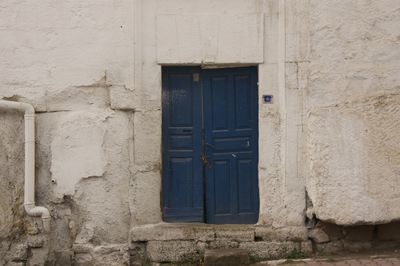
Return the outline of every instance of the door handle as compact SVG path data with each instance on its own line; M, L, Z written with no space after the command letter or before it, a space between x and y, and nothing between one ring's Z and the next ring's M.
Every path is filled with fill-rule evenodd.
M208 161L208 157L206 155L202 154L200 157L200 158L202 161L205 167L206 166L207 166L209 162Z

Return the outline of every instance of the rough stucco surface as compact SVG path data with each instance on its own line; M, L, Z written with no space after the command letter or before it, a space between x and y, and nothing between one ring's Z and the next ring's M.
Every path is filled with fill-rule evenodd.
M309 126L310 188L310 195L314 205L313 209L319 219L334 222L340 224L367 223L383 223L398 219L400 212L400 193L399 189L400 181L400 94L387 94L383 96L366 98L355 102L347 102L324 108L310 113L308 122Z
M24 129L23 120L19 113L0 112L0 152L1 169L0 172L0 241L13 238L17 235L19 230L23 229L23 223L24 213L21 205L23 201L23 186L24 174L23 170L24 166L23 159L24 152L23 145L23 134L19 133Z
M55 262L75 256L77 265L128 265L129 230L161 222L161 67L157 62L184 64L204 62L233 63L259 63L259 130L259 151L260 226L267 226L276 232L293 227L304 228L306 189L313 205L308 208L320 219L345 225L363 223L381 223L400 219L399 169L400 103L400 27L399 0L339 0L286 0L284 6L280 0L170 0L166 1L150 0L27 1L2 0L0 6L0 98L32 103L37 111L36 130L36 202L51 209L52 227L47 244L41 241L40 219L28 219L22 209L23 181L23 115L0 112L0 263L11 254L19 254L15 261L27 261L27 248L31 265L43 265L46 259ZM160 19L170 17L185 19L195 17L200 26L193 27L192 22L180 25L189 33L183 49L176 45L176 35L158 34ZM245 33L256 42L251 51L237 49L238 39L244 43ZM263 94L273 94L273 104L260 103ZM222 30L218 30L209 24L218 19ZM186 43L196 43L196 51L186 47ZM264 249L261 241L254 249ZM207 39L207 29L214 29Z
M44 182L43 186L50 189L44 193L39 194L53 202L61 203L70 198L74 203L72 212L76 211L82 226L97 230L103 231L100 238L106 241L117 242L128 237L124 234L128 231L129 218L128 195L130 171L130 142L132 137L131 126L131 114L112 110L95 110L90 110L38 114L37 124L40 129L37 133L40 140L37 144L40 164L38 168L38 182ZM59 156L67 154L70 156L60 158L68 164L77 160L75 164L68 169L61 168L61 172L56 171L58 163L53 156L48 157L49 154ZM87 137L86 142L76 137L78 130L87 131L92 135L85 134L81 135ZM54 145L59 141L60 136L65 136L66 132L69 133L64 142L65 146ZM111 224L115 224L115 227L107 228ZM52 184L50 180L56 180Z
M309 86L307 90L307 100L308 118L307 122L308 182L308 193L314 205L313 210L318 218L340 224L379 223L389 222L400 218L400 195L399 191L400 169L400 34L400 2L395 0L373 1L343 1L339 4L335 1L311 1L310 9L311 59L309 67Z

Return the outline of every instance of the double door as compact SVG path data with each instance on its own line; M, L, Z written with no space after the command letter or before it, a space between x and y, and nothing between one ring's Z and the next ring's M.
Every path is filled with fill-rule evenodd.
M162 171L163 177L163 217L166 222L202 222L220 224L237 224L256 223L258 218L259 201L258 182L258 126L257 67L214 69L202 69L198 67L164 67L162 77L162 95L163 105L162 109L163 159Z

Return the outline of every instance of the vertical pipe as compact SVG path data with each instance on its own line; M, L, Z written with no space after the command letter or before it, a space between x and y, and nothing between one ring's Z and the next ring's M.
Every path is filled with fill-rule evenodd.
M35 135L35 131L34 127L35 123L35 118L33 114L25 114L25 173L24 197L24 205L34 205L35 201L34 199L35 177L34 175L35 171L35 141L34 143Z
M35 111L32 105L26 103L22 103L10 101L0 100L0 109L9 109L22 111L26 114L24 115L25 127L25 164L24 193L24 206L25 210L29 216L41 217L43 222L43 228L45 232L50 232L50 219L51 217L48 209L44 207L39 206L35 206Z

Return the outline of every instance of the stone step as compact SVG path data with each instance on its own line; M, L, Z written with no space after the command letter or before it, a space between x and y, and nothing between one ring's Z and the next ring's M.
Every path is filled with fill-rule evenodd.
M224 249L206 250L204 256L204 266L235 266L248 265L250 262L248 251L247 251L243 249L231 248L233 249Z

